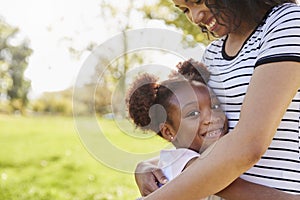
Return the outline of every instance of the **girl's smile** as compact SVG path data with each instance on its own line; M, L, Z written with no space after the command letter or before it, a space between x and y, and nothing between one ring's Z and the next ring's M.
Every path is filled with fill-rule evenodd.
M227 123L225 115L222 111L220 107L219 103L216 98L212 98L208 89L204 84L195 84L194 85L192 81L190 86L184 86L176 90L174 94L170 99L171 105L170 113L172 117L172 123L168 125L170 130L173 134L174 138L172 142L176 148L189 148L199 152L204 150L211 144L227 132Z

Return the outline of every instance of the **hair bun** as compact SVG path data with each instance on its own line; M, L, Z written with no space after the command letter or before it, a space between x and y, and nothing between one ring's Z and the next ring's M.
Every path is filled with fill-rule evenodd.
M179 73L189 80L193 80L205 83L205 85L208 81L210 76L210 74L206 67L203 63L198 62L192 59L190 59L188 60L183 62L183 63L181 62L176 66L178 70L178 74Z

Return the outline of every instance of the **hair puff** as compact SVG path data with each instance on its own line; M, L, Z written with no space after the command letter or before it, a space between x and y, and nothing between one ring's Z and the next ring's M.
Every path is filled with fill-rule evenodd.
M155 130L158 128L149 126L151 122L151 119L149 113L151 106L155 104L156 94L157 96L157 90L159 86L158 79L157 77L152 75L146 74L142 74L134 81L126 96L126 101L129 114L133 121L136 125L144 130Z

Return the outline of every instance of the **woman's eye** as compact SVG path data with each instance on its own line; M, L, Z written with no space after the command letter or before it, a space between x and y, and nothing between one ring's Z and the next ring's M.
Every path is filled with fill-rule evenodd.
M189 112L187 116L188 117L198 116L200 113L199 111L191 111L193 112Z
M193 0L191 2L196 4L200 4L204 1L202 0Z
M184 8L183 10L182 8L182 12L185 14L189 12L188 8Z

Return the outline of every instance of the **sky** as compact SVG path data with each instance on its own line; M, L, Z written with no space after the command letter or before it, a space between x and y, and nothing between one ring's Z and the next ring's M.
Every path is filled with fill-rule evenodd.
M35 96L48 91L56 91L68 88L72 85L81 66L86 56L84 55L79 58L75 58L75 56L70 54L68 48L72 46L78 49L83 49L90 41L94 41L100 44L111 35L104 26L100 26L103 22L100 16L100 11L99 0L25 0L0 0L0 16L9 24L20 29L20 38L27 37L30 41L30 46L33 50L33 54L29 57L29 64L25 74L26 78L30 79L32 88L31 95Z

